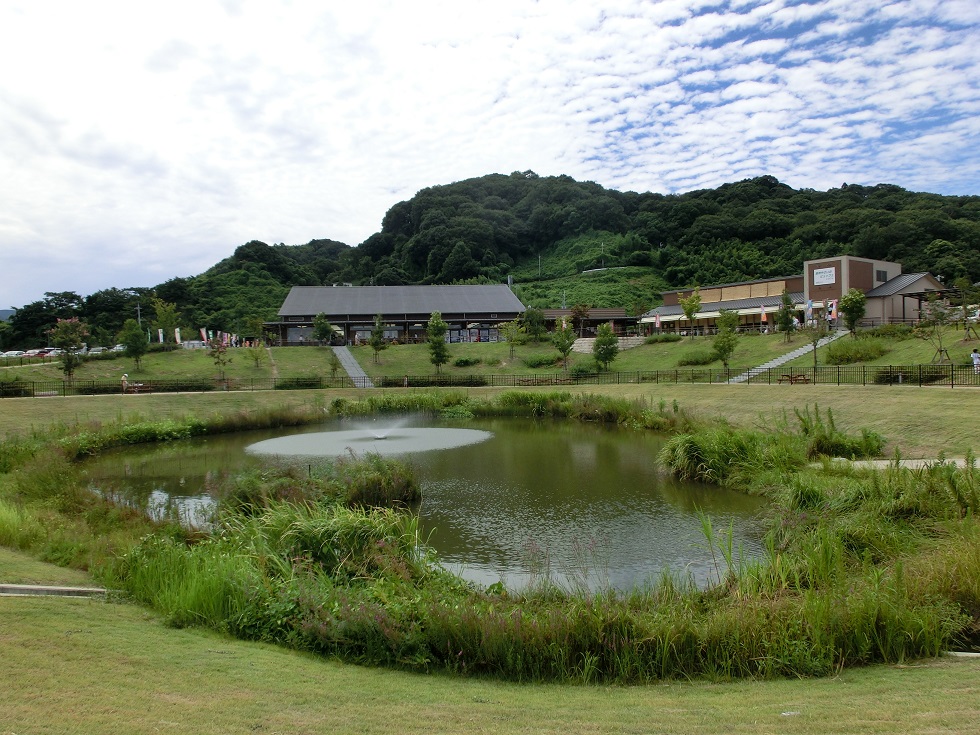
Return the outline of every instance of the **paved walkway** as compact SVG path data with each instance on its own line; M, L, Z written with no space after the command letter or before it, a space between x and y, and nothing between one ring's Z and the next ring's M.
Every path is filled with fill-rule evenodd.
M354 383L355 387L362 388L371 388L375 387L373 383L350 352L347 346L331 347L339 359L342 366Z
M60 596L87 597L106 596L106 590L102 588L58 586L47 585L0 584L0 596Z

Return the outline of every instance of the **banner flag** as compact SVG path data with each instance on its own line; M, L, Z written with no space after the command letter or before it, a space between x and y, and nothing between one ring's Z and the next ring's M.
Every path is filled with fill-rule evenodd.
M158 332L158 338L160 344L164 343L164 336L163 329L159 327Z
M838 319L838 300L834 299L836 300L831 301L831 319Z
M660 329L661 325L661 318L659 314L655 314L655 325L657 329Z
M761 320L763 323L767 323L767 313L765 305L764 304L761 308Z
M813 304L812 300L808 300L806 306L805 313L805 317L808 322L812 320L813 316Z
M178 344L182 344L180 328L176 326L175 331L175 335L176 343Z
M201 335L202 341L207 342L208 340L207 333L204 327L199 329Z

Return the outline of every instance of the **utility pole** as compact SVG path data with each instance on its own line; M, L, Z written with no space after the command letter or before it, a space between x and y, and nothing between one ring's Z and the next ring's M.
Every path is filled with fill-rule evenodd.
M139 302L138 301L136 306L137 314L137 320L139 325L141 326L141 307Z

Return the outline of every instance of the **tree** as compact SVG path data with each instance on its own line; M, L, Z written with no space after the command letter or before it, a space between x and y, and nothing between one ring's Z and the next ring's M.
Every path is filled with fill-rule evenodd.
M867 298L864 293L857 289L852 288L839 299L838 308L847 329L851 331L852 337L857 338L856 330L858 323L865 315Z
M252 360L255 368L259 368L263 362L267 359L268 355L265 348L259 344L254 344L251 346L244 349L248 357L248 358Z
M601 370L606 370L611 362L615 359L619 351L619 344L618 339L607 322L599 325L596 338L593 344L592 352L595 359Z
M546 333L545 321L543 311L534 307L530 307L525 310L522 318L527 334L536 345Z
M563 362L563 369L567 371L568 367L568 357L576 340L576 336L575 331L570 323L564 319L559 319L556 323L556 327L552 337L552 342L561 355Z
M514 320L507 322L500 326L500 331L509 346L509 358L514 359L516 345L523 344L526 339L527 333L527 329L519 317Z
M971 333L975 337L979 336L976 330L978 305L980 301L980 290L968 278L959 278L954 284L958 293L955 302L958 307L957 319L962 319L964 330L964 341L971 340Z
M260 343L264 341L264 320L261 316L253 315L245 318L243 321L244 330L247 337L252 338L253 342Z
M374 363L380 363L379 355L381 351L387 348L387 344L385 340L385 326L382 320L381 314L376 314L374 320L374 324L369 336L369 343L373 350Z
M342 367L340 359L335 351L331 350L330 355L329 362L330 374L332 379L335 379Z
M181 316L177 309L176 304L164 301L158 298L153 298L151 303L155 313L155 317L152 323L152 327L156 330L162 330L165 344L174 344L176 341L175 329L180 326Z
M928 341L937 349L932 361L941 363L950 360L949 355L944 343L945 331L952 320L952 309L937 295L930 295L920 313L921 320L914 328L914 334L918 337Z
M222 339L213 339L208 342L209 349L208 353L218 370L218 374L219 379L223 380L225 376L224 370L226 365L232 362L232 357L228 355L227 347Z
M776 324L778 328L785 336L785 342L790 342L792 338L792 333L796 330L795 307L788 292L784 290L781 297L781 302L778 310L776 314Z
M441 317L440 312L432 312L429 320L427 324L427 336L430 353L430 361L435 365L437 374L441 373L441 366L449 361L449 347L444 339L448 330L448 325Z
M128 357L134 360L134 365L136 370L141 369L141 362L143 357L147 352L149 348L146 332L135 319L130 318L125 321L122 329L117 336L118 342L124 346L124 354Z
M690 296L685 298L679 298L679 302L687 320L691 324L692 330L692 340L694 337L695 330L694 327L694 317L700 310L702 299L697 286Z
M716 322L718 331L713 340L713 349L718 358L722 361L725 370L729 369L729 361L737 345L738 339L737 329L739 322L739 314L735 311L722 309Z
M73 379L74 371L82 362L80 351L89 333L87 325L75 317L65 319L57 319L56 325L48 331L51 343L56 347L62 350L61 359L63 372L69 381Z
M312 335L315 340L320 343L325 342L329 343L332 338L334 332L333 327L329 321L325 313L321 312L314 316L312 328Z
M591 308L588 304L580 303L571 307L571 316L574 323L577 324L578 336L582 337L585 324L589 317Z

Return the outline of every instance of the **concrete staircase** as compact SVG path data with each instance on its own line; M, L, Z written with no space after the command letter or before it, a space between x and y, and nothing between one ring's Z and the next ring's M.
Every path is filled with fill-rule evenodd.
M813 348L812 344L807 344L793 351L783 355L757 367L751 369L737 376L730 379L728 383L743 383L756 376L765 372L771 368L777 367L811 352ZM818 348L830 343L848 334L850 330L840 329L820 339L817 344Z
M575 341L572 348L572 352L587 354L592 354L595 338L580 338ZM618 340L620 351L630 349L644 344L645 337L640 336L635 336L631 337L619 337Z
M342 366L352 380L355 387L362 388L374 388L373 383L350 352L344 345L339 347L332 347L332 349L339 359Z

